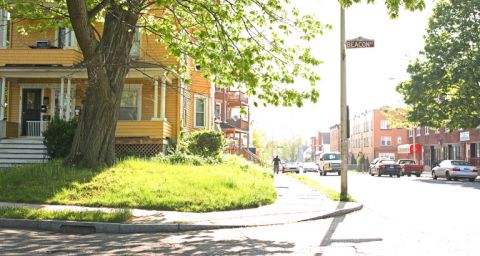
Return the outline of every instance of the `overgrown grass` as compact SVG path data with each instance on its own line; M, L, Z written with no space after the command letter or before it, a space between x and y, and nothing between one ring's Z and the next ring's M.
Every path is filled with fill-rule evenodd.
M112 167L101 170L83 169L77 169L63 165L60 160L51 161L46 164L25 166L11 169L0 172L0 201L39 203L130 208L203 212L235 209L250 208L273 203L277 197L273 184L273 176L260 167L249 164L247 162L234 157L225 160L223 164L202 166L165 164L159 161L136 158L125 159Z
M322 185L318 182L314 180L304 176L297 174L289 173L287 174L305 184L311 188L315 190L323 192L326 196L335 201L339 201L354 202L355 200L351 195L347 195L347 198L341 198L341 196L339 192L333 189L326 187Z
M99 211L83 211L59 210L51 211L40 209L31 209L23 207L0 207L0 218L28 219L39 220L59 220L80 221L103 222L119 223L123 223L131 219L132 215L131 211L126 209L117 210L110 213Z

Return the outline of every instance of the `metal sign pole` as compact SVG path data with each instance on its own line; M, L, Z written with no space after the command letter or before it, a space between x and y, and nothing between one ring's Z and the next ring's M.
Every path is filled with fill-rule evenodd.
M340 48L341 70L340 74L341 78L340 101L341 119L340 126L341 140L340 138L341 143L340 147L341 151L341 187L340 194L341 200L346 199L348 194L347 189L347 163L348 159L347 134L347 126L346 90L346 60L345 37L345 11L342 5L341 7L340 14L341 23L340 30L341 35L340 36Z

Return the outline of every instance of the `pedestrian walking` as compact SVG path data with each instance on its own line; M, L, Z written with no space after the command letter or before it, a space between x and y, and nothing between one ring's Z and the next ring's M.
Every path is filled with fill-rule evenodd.
M274 165L274 173L277 174L279 173L280 165L281 160L280 159L278 156L278 155L274 158L273 158L272 162Z

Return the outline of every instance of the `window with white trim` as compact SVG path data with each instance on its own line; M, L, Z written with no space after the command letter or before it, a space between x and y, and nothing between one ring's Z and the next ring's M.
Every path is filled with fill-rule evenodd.
M440 129L436 129L435 132L435 134L440 134Z
M130 57L135 60L138 60L140 57L141 47L140 42L141 44L141 31L139 27L135 28L135 33L133 38L133 42L130 53Z
M197 95L195 95L194 98L194 127L196 128L200 128L205 127L206 121L206 97Z
M69 28L59 28L57 29L56 38L56 45L58 48L65 49L74 49L78 48L76 39L75 34L73 30Z
M391 128L390 124L388 120L381 120L381 128L382 130L386 130L391 129Z
M403 137L399 136L397 138L397 144L400 145L402 144L402 138Z
M445 128L445 133L449 133L450 131L450 129L449 128Z
M6 48L9 46L10 26L10 14L9 12L4 10L0 10L0 48Z
M215 119L221 120L221 105L220 103L216 103L215 106Z
M429 135L429 127L424 127L424 133L425 135Z
M422 128L418 127L416 129L416 135L418 138L421 134L421 129Z
M142 98L141 89L141 85L126 85L122 93L119 115L118 120L141 120L141 96Z
M381 136L381 146L391 146L392 142L391 137L389 136Z
M408 131L408 135L409 137L413 137L413 128L410 128Z

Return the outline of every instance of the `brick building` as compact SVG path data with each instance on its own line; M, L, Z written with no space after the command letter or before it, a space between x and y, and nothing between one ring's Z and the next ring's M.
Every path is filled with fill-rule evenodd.
M444 128L434 130L427 127L419 127L421 128L411 129L408 132L408 142L413 144L413 138L415 135L415 143L420 145L419 160L428 167L432 167L432 165L446 159L463 160L469 161L471 164L479 166L480 164L480 129L475 129L465 130L461 129L452 131Z
M391 123L388 119L389 115L395 115L395 110L388 107L383 107L379 109L369 110L356 115L351 119L351 133L349 147L350 156L356 157L361 153L363 153L365 157L371 160L377 157L384 157L393 159L397 159L400 156L397 151L398 146L407 143L407 130L403 128L393 128ZM396 118L402 118L404 117L398 116Z
M330 128L330 151L333 152L340 152L340 125L338 124L336 124L331 127Z

